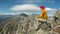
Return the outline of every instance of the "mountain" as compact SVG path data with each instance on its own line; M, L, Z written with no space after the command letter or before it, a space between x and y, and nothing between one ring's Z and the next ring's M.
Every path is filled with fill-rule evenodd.
M21 13L20 16L27 17L28 17L28 15L24 13Z
M10 18L14 16L15 15L0 15L0 23L5 20Z
M60 16L59 16L60 15L60 10L56 11L56 13L54 14L54 16L53 16L53 20L51 20L49 19L47 20L48 25L46 23L40 24L41 22L37 22L36 17L37 15L33 14L29 16L26 16L26 14L20 14L20 15L16 15L16 16L10 18L11 18L2 22L4 24L0 25L0 34L60 34ZM38 28L38 25L40 24L40 29L38 31L35 30ZM48 27L51 26L51 29ZM48 25L50 25L48 26Z

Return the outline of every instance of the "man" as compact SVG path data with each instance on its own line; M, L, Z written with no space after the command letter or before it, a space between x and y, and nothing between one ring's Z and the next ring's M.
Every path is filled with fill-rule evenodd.
M40 8L42 12L42 14L40 14L36 17L37 21L41 22L41 24L39 24L37 30L36 28L37 32L40 28L40 25L44 23L46 23L48 26L47 22L48 16L47 17L47 12L45 11L45 7L44 6L40 6ZM49 27L51 28L50 25Z

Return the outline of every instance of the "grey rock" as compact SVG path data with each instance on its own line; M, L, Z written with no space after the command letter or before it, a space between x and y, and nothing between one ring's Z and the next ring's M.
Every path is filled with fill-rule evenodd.
M0 34L60 34L60 30L59 32L60 28L60 15L59 17L60 14L60 11L58 10L53 17L54 20L52 20L48 19L47 22L47 23L39 24L42 22L39 22L35 19L37 15L34 14L30 16L26 16L25 18L25 13L23 16L19 15L16 16L11 18L11 19L4 21L2 21L6 24L4 26L3 24L2 30L1 28ZM39 29L40 28L37 32L36 30L38 27L38 25L40 25ZM56 22L55 19L56 18L58 18L59 18L59 19L56 19ZM48 27L51 26L51 28ZM48 23L48 25L46 24Z

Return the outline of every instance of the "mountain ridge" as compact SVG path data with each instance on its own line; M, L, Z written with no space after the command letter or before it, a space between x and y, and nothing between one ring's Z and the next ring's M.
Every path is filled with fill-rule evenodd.
M41 25L40 29L38 30L40 31L36 31L37 28L40 23L41 22L37 22L36 17L38 15L33 15L25 17L20 15L17 15L8 20L2 22L6 24L1 24L3 25L1 29L0 27L0 34L59 34L60 32L60 31L56 30L59 29L60 19L56 19L56 18L60 18L59 14L60 16L60 10L59 10L54 14L53 19L55 20L52 20L48 19L47 22L51 27L52 29L49 28L45 23Z

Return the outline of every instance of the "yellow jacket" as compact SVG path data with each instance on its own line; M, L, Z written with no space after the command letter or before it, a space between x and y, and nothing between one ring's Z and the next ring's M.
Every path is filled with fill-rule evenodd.
M47 17L47 12L44 10L42 10L42 14L39 14L37 17L37 19L41 19L39 18L46 19L47 21L48 15Z

